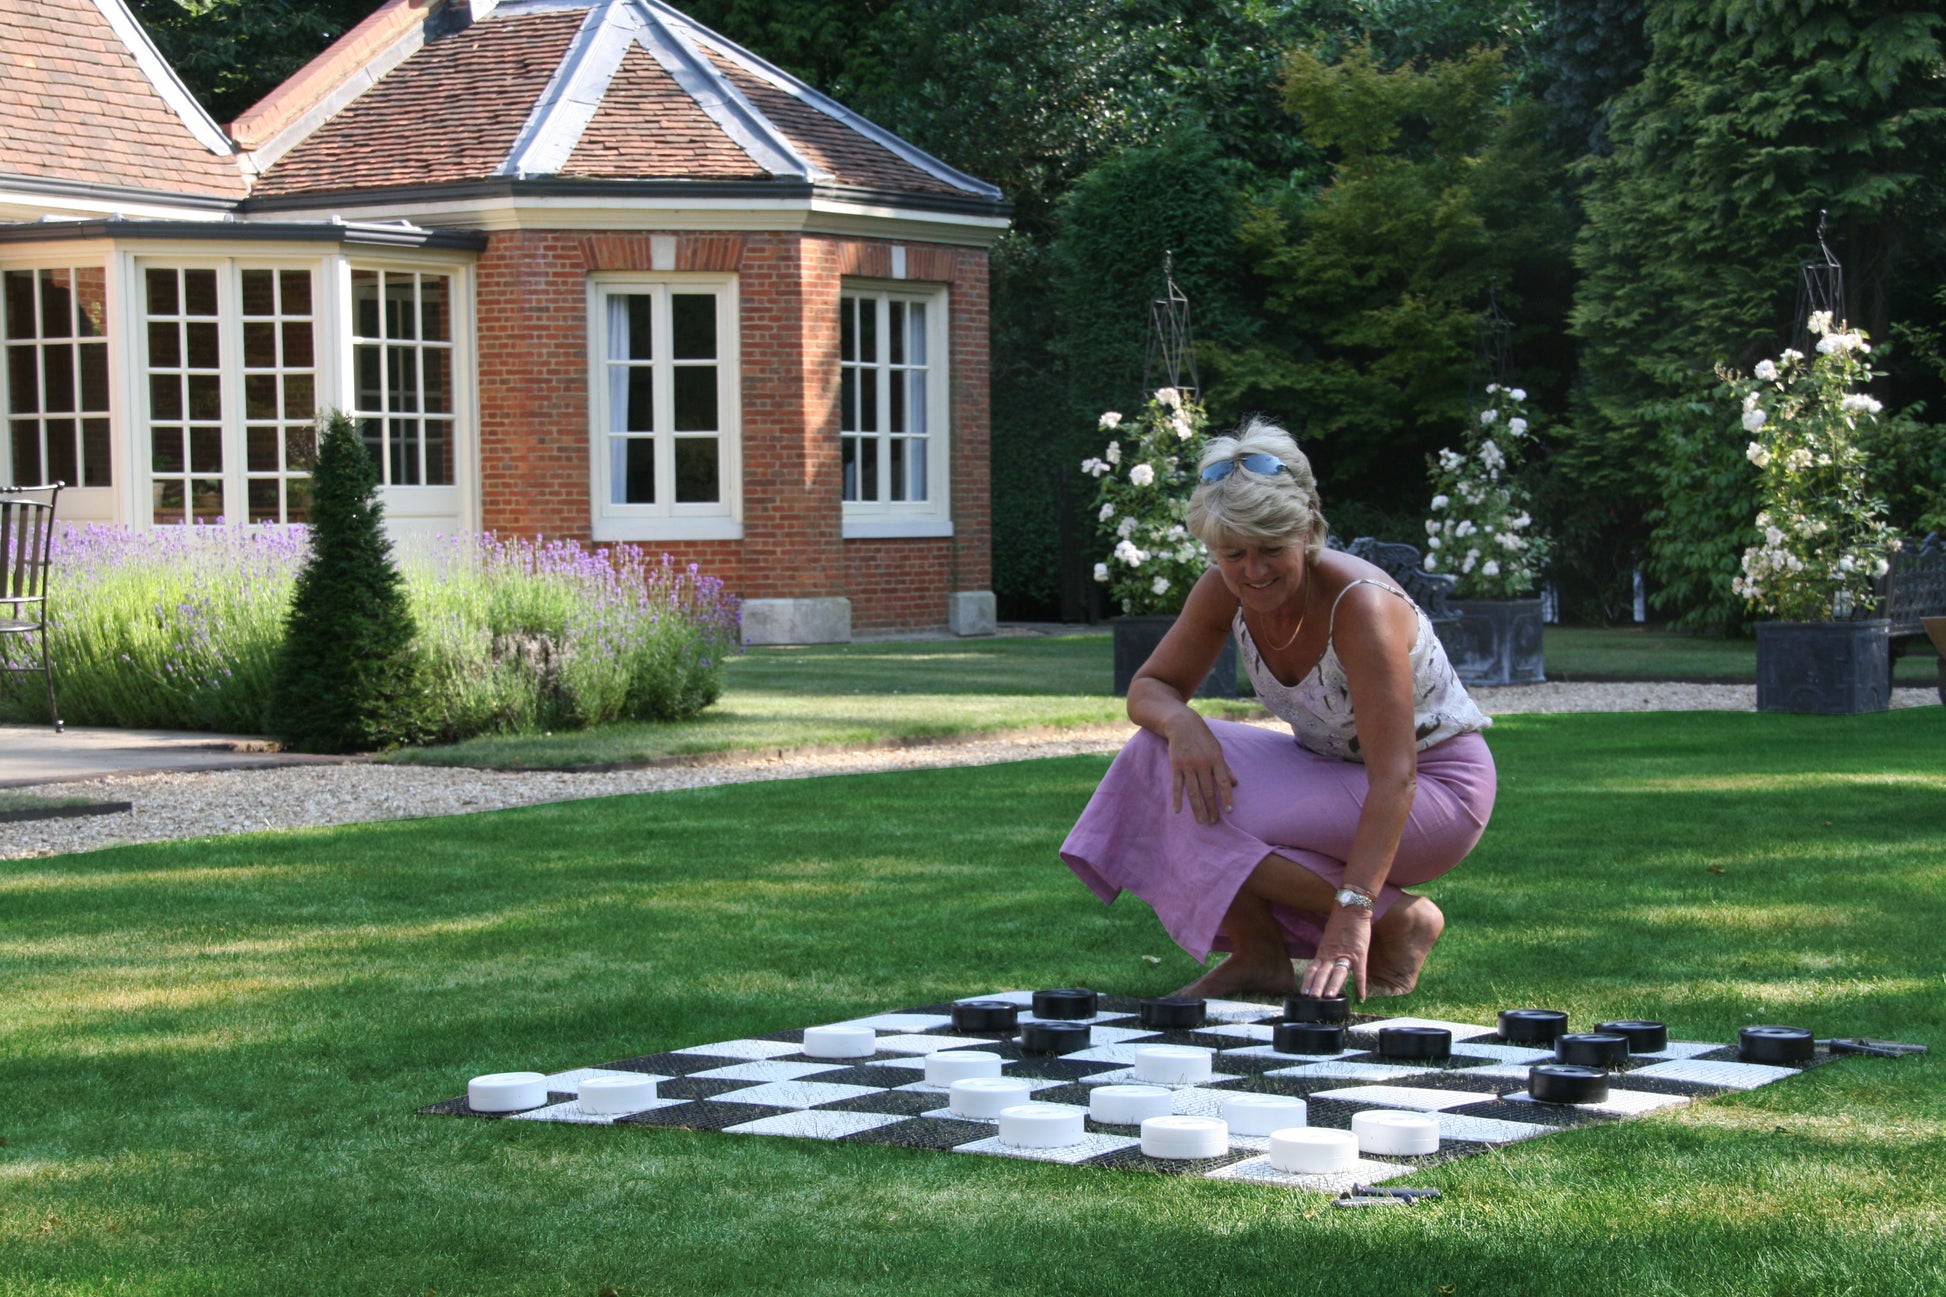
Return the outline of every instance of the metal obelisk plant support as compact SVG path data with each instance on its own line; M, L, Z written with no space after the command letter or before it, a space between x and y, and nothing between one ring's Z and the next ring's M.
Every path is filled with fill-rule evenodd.
M1161 388L1173 388L1187 396L1200 396L1200 389L1196 367L1190 303L1173 278L1173 252L1166 250L1163 271L1163 292L1150 303L1150 332L1145 358L1142 399Z
M1816 228L1817 258L1802 264L1799 270L1792 346L1801 353L1811 353L1816 342L1809 329L1809 321L1814 313L1826 312L1833 321L1844 321L1847 316L1843 267L1826 244L1827 212L1820 209Z

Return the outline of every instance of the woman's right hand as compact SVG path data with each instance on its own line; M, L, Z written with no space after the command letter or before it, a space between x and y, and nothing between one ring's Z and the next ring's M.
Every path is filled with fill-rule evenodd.
M1186 793L1191 810L1199 824L1216 824L1223 813L1234 813L1233 789L1239 781L1229 768L1222 749L1207 723L1199 714L1186 709L1168 727L1169 754L1172 772L1172 812L1181 813Z

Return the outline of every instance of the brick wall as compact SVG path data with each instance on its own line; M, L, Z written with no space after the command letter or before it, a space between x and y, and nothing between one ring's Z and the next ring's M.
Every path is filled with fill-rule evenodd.
M645 547L698 563L746 598L848 596L856 629L925 628L943 624L948 592L990 588L987 253L983 250L907 243L907 281L950 286L952 512L956 533L953 538L843 541L838 426L838 300L845 277L892 278L891 242L779 233L674 235L676 270L735 271L739 291L744 539L740 542L644 542ZM590 534L587 277L596 271L653 269L656 235L649 232L520 231L494 234L477 267L483 522L490 529L586 540Z

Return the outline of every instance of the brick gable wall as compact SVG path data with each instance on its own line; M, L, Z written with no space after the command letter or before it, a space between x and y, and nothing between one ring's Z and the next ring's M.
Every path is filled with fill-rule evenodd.
M989 589L987 262L985 250L906 244L907 281L950 285L952 507L956 533L952 538L843 540L838 425L838 300L845 277L891 278L890 243L786 233L674 234L676 270L736 272L741 316L740 359L744 539L739 542L644 542L645 546L700 565L746 598L850 597L855 630L942 626L949 592ZM652 268L655 233L520 231L494 234L477 268L483 523L489 529L587 540L591 532L587 285L591 272Z

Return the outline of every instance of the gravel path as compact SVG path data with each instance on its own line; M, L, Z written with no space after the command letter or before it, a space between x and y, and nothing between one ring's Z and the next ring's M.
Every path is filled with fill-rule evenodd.
M1115 751L1131 732L1127 725L1113 724L1034 734L851 752L759 753L709 758L693 765L596 773L515 773L355 762L245 770L145 774L66 783L48 791L134 805L132 812L70 819L0 823L0 859L63 854L118 844L254 831L468 813L536 803L744 782L907 769L993 764L1035 758ZM1689 710L1755 710L1755 686L1671 684L1552 683L1537 686L1473 691L1487 713ZM1930 689L1897 689L1893 707L1939 705L1936 691Z

